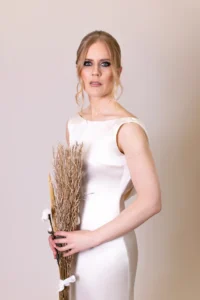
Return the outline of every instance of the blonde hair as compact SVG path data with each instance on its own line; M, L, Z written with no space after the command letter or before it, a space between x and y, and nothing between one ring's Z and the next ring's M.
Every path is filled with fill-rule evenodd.
M75 96L76 100L76 102L79 106L79 97L81 94L82 106L84 102L84 95L83 90L84 88L83 83L81 79L81 73L84 63L85 58L88 50L91 45L98 41L104 42L108 48L110 52L111 56L111 67L113 74L114 79L114 83L112 91L112 93L111 91L113 98L117 90L118 86L120 86L121 90L120 96L116 98L119 99L123 91L123 87L120 81L120 75L118 70L121 66L121 50L119 45L116 39L110 34L104 31L100 31L96 30L92 32L91 32L84 37L81 42L78 48L77 53L76 63L77 67L77 76L79 81L77 85L77 92ZM79 90L79 86L80 84L80 88Z

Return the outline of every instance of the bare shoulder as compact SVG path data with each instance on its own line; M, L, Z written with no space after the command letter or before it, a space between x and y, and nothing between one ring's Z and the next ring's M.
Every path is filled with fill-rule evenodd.
M131 135L138 136L146 136L145 132L141 125L136 122L125 122L120 126L118 134L122 137L123 136L127 137L126 136L130 138ZM121 106L120 110L118 111L120 112L119 114L120 118L132 117L135 119L139 120L139 118L131 112L130 112Z
M120 128L118 131L117 136L116 138L119 149L122 153L129 152L130 149L140 149L149 147L149 140L147 135L145 131L139 124L135 123L124 123Z
M130 117L137 118L137 116L133 114L133 113L129 111L120 104L118 102L116 105L115 103L116 111L116 117L122 118L126 117Z
M136 122L124 122L120 127L117 133L117 142L119 149L122 153L127 152L132 148L133 150L133 146L136 149L147 147L149 146L149 142L147 134L142 126ZM132 113L125 110L125 111L122 115L122 117L132 117L138 119L138 117L133 114Z

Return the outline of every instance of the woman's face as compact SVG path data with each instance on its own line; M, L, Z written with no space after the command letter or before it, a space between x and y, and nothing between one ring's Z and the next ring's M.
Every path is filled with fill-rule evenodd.
M81 73L81 77L84 84L84 88L86 92L90 98L100 97L104 97L110 94L112 90L113 86L113 76L111 66L110 53L108 49L104 43L98 41L90 46L87 53Z

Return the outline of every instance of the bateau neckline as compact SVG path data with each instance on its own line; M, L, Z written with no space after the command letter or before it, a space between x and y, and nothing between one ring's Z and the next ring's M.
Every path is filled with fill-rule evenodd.
M130 118L138 120L138 118L133 117L129 116L131 117L126 116L128 117L121 117L112 119L104 120L89 120L84 118L78 113L77 112L78 117L87 122L96 123L100 123L104 122L115 121L117 120Z

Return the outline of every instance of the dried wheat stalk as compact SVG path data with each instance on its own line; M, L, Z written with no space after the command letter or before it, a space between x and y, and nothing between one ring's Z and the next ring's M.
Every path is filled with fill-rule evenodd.
M75 144L70 147L59 143L57 147L53 147L53 179L51 182L51 177L49 176L50 191L51 199L51 209L52 215L53 231L73 231L77 229L78 218L80 211L80 202L83 196L81 192L81 187L83 175L83 156L82 158L83 143L79 144L77 141ZM59 257L59 263L60 279L64 280L70 276L71 276L72 264L74 259L74 255L63 257L61 253L58 253ZM59 292L59 300L69 300L69 287L71 286L66 286L63 291Z

